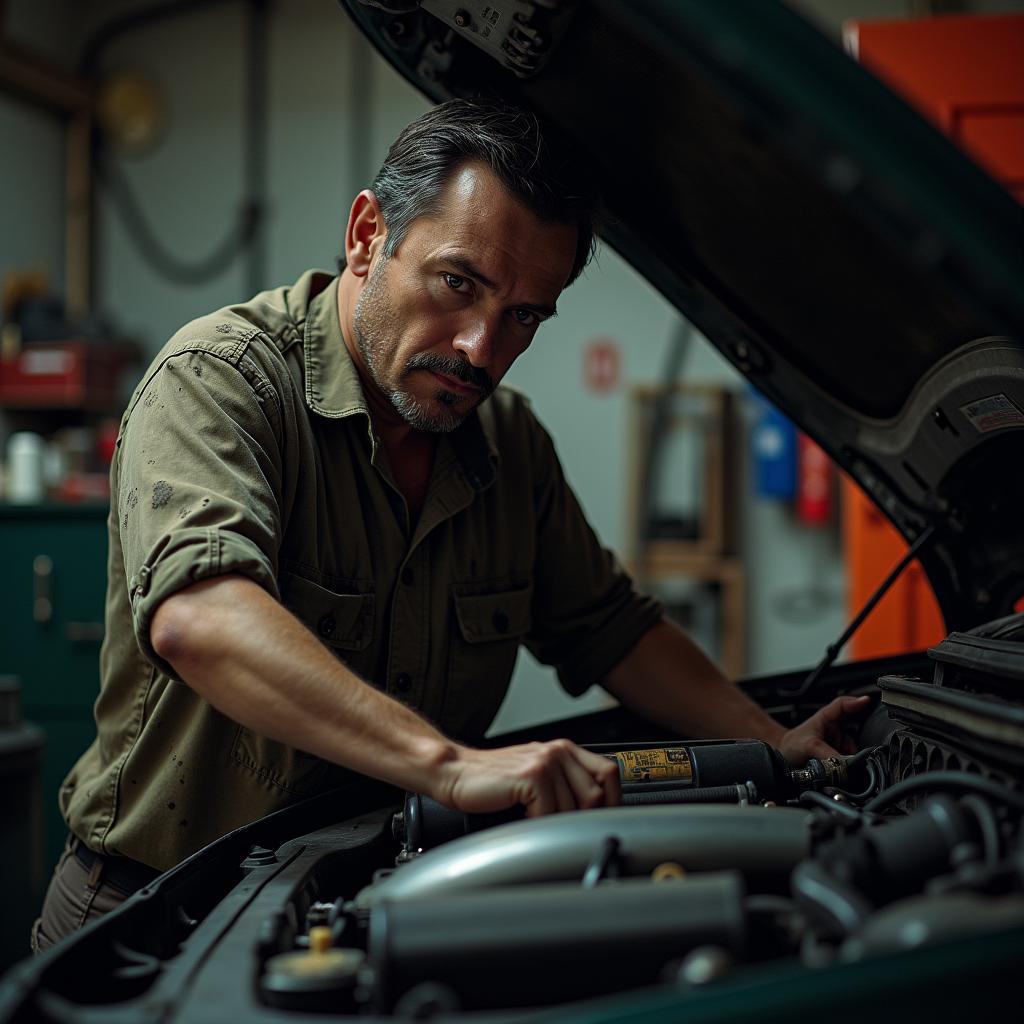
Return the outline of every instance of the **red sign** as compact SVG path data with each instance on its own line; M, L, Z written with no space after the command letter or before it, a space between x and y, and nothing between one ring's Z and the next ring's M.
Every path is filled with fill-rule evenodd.
M584 351L584 384L587 389L599 393L607 393L617 389L620 379L620 356L618 344L608 339L596 339L588 344Z
M831 461L826 453L811 440L801 433L798 438L798 486L796 508L798 519L806 525L822 525L828 522L831 514L833 481Z

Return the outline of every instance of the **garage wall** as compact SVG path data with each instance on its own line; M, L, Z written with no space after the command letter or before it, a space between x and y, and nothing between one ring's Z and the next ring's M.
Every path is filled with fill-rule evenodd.
M265 285L291 281L309 266L333 266L359 164L368 169L381 158L388 134L378 124L403 123L425 108L421 100L357 41L336 5L318 0L280 0L272 5L267 75L269 95L267 268ZM159 90L166 117L162 140L150 153L120 160L118 165L160 246L178 261L195 262L215 250L237 222L245 194L244 147L244 4L221 3L124 34L104 51L102 70L141 69ZM97 269L101 304L115 314L122 329L137 336L153 352L188 318L249 294L244 258L230 263L203 284L182 284L164 279L142 260L107 190L100 194L101 259ZM119 10L140 6L132 3L96 3L79 12L81 38L87 38ZM355 160L351 147L356 97L369 107L366 118L371 127Z
M61 288L63 275L64 213L64 140L63 123L58 117L40 112L27 104L0 94L0 137L3 141L3 159L0 163L0 247L0 279L15 268L38 267L47 271L55 287Z

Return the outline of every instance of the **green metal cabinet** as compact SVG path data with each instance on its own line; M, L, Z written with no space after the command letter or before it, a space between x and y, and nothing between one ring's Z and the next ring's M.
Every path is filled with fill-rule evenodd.
M96 736L92 708L99 690L99 652L102 639L107 556L106 505L42 505L20 506L0 504L0 563L4 585L0 589L0 672L21 678L23 717L43 729L46 738L43 779L46 875L53 868L67 834L57 806L57 793L65 774Z

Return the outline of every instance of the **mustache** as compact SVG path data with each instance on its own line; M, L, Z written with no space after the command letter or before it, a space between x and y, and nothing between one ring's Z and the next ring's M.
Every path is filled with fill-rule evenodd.
M464 360L452 357L446 357L429 353L422 353L412 357L406 365L406 372L422 369L437 372L452 377L477 388L485 395L494 390L493 380L485 370L473 366Z

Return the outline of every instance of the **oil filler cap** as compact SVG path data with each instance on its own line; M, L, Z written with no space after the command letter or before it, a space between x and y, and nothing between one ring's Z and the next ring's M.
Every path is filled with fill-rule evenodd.
M268 958L260 985L262 995L268 1004L275 1007L297 1011L322 1012L332 1011L336 1013L353 1003L358 974L365 960L365 952L356 948L332 948L332 930L326 926L316 926L309 930L309 950L284 953Z

